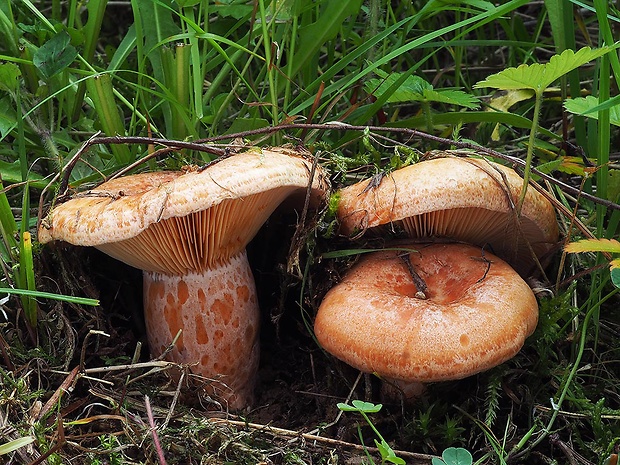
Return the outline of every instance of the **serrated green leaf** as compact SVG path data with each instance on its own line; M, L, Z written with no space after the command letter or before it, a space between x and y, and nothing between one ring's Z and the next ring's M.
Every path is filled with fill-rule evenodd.
M431 89L425 90L424 95L426 100L455 105L471 109L475 109L479 107L479 101L477 97L463 91L456 89Z
M69 35L66 31L62 31L49 40L34 53L33 58L33 64L37 67L44 77L49 78L57 74L65 69L74 61L78 54L77 49L70 44L71 39Z
M601 239L585 239L570 243L566 245L565 250L568 253L598 252L620 253L620 242L614 239L599 238Z
M588 96L586 97L580 97L572 99L567 99L564 103L565 109L571 113L589 117L594 119L598 119L598 112L592 112L590 111L599 105L599 101L597 97L593 96ZM609 113L610 123L620 127L620 103L609 108Z
M479 107L479 101L477 97L461 90L453 89L434 89L432 85L422 78L418 76L409 76L387 99L387 103L397 103L418 101L446 103L472 109ZM390 89L404 73L395 73L389 74L377 69L376 74L380 75L380 79L371 79L365 83L365 87L366 91L378 97L382 95Z
M474 88L483 88L487 87L504 90L531 89L538 93L543 91L558 79L567 73L609 52L612 47L603 47L596 49L585 47L575 52L569 49L558 55L552 56L549 62L544 64L536 63L528 65L524 64L517 67L512 67L490 76L486 79L475 84Z

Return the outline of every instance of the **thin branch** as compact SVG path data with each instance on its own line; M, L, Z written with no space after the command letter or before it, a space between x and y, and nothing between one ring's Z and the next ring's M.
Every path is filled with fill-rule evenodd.
M342 131L366 131L402 134L411 137L417 137L444 145L465 149L469 149L492 157L502 159L525 170L526 162L520 158L511 156L477 144L450 139L432 135L415 129L407 128L372 126L359 126L338 122L329 122L320 124L310 124L304 123L286 124L235 133L197 140L196 144L202 142L206 143L265 134L286 130L305 130L309 129L327 131L331 130ZM606 200L584 192L532 167L531 173L556 185L563 190L574 195L580 194L583 198L613 210L620 210L620 204Z
M377 448L350 443L344 441L296 431L265 425L243 421L220 418L212 418L208 421L215 424L225 424L241 428L245 428L263 432L276 436L301 438L307 441L318 442L332 446L358 450L366 450L372 453L379 453ZM437 456L398 450L394 450L396 455L402 458L412 459L407 463L428 464Z

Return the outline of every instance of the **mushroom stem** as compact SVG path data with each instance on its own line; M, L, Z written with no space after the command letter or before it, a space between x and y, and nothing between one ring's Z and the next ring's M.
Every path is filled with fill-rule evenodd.
M381 397L384 402L401 402L405 405L411 405L419 399L426 389L426 385L424 383L416 381L405 381L393 378L383 378L381 384Z
M152 356L160 356L171 343L181 329L181 334L167 358L182 364L192 364L192 372L210 379L207 391L226 401L230 409L239 409L251 404L259 354L259 310L253 276L244 250L221 265L202 271L193 271L181 276L174 276L148 271L143 272L145 320Z

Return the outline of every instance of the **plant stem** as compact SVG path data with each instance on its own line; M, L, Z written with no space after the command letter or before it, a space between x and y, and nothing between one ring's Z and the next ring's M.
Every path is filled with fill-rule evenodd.
M524 171L524 181L517 207L517 215L520 216L523 204L529 183L531 172L531 166L537 132L539 124L539 118L543 97L544 88L536 91L535 98L534 114L532 121L532 126L530 132Z
M273 125L279 125L278 112L277 91L274 76L274 64L273 62L274 58L271 51L272 43L270 39L270 31L268 30L267 17L265 7L264 0L259 0L261 23L263 40L263 44L265 52L265 59L267 66L267 71L266 69L269 85L269 91L271 100ZM276 18L272 18L273 21Z

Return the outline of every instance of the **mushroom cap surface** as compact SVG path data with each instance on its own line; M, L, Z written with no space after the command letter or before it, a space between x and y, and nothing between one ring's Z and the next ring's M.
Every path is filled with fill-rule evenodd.
M535 328L538 320L538 305L533 292L518 274L501 259L474 246L459 244L435 244L426 246L418 244L409 246L414 252L408 254L412 267L428 286L425 300L414 297L417 291L406 263L399 255L404 252L384 251L367 254L347 273L342 281L327 293L321 304L315 320L315 334L322 347L337 358L362 371L400 380L426 382L460 379L491 368L514 356Z
M188 271L198 271L224 262L244 249L264 222L285 199L294 194L303 197L309 190L312 204L317 204L325 197L328 182L319 165L311 179L312 162L294 151L283 148L268 149L253 149L219 160L206 168L189 171L166 171L139 174L113 179L89 191L77 194L70 200L55 207L42 222L38 232L39 241L45 243L54 240L62 240L75 245L95 246L106 253L139 269L167 274L182 274Z
M487 244L492 251L515 267L523 275L532 268L534 262L528 244L539 259L547 254L558 239L558 227L555 212L551 203L533 187L528 187L517 228L516 206L523 186L523 180L514 170L499 164L480 159L445 157L426 160L392 172L381 179L379 183L371 178L341 189L337 214L340 222L340 229L343 234L350 235L383 225L391 225L406 232L407 237L418 238L445 237L482 246Z

